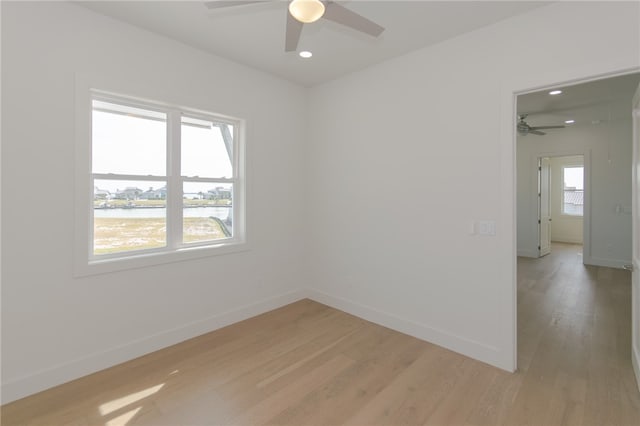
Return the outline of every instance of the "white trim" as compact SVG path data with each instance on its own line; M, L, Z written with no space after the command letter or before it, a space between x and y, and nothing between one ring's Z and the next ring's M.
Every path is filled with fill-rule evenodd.
M634 95L632 103L633 140L632 159L632 233L633 237L632 246L632 263L633 267L632 276L632 290L631 294L632 302L632 336L631 340L632 352L632 362L639 391L640 389L640 277L640 248L638 236L640 232L638 225L638 220L640 217L640 197L638 193L640 190L640 179L638 167L640 167L640 84L639 84Z
M181 116L179 110L173 109L167 113L167 155L166 172L167 176L166 219L167 228L166 241L168 250L176 250L182 241L183 237L183 197L177 195L183 192L183 184L180 178L181 152L181 127L180 122Z
M94 260L84 265L76 265L74 272L74 277L80 277L148 267L158 265L199 259L207 257L244 252L252 250L249 244L245 242L231 243L226 240L220 240L226 242L215 245L209 243L205 246L192 245L184 247L174 251L160 251L148 250L137 252L133 251L129 253L127 257L106 258L98 260Z
M500 191L499 205L506 241L503 249L498 255L503 261L505 267L500 269L500 278L509 286L504 289L508 294L506 299L510 302L508 309L512 321L506 322L507 336L511 338L511 353L507 354L509 358L509 371L516 371L517 367L517 238L517 172L516 143L517 135L515 123L517 119L516 114L516 95L519 85L505 83L501 89L500 159L501 168Z
M517 251L517 256L520 257L537 258L539 257L539 253L536 251L534 251L523 249Z
M631 262L628 260L612 259L606 258L602 258L583 255L583 263L586 265L606 267L612 268L623 269L624 265L629 265Z
M569 69L551 74L534 74L527 76L520 76L504 81L501 87L501 113L500 136L501 167L500 204L506 237L508 241L504 246L504 250L499 253L505 266L501 272L504 278L511 283L508 290L509 294L511 319L509 326L510 330L512 353L510 359L514 371L517 367L517 216L517 203L516 132L514 124L517 120L516 113L516 96L527 93L551 88L555 86L582 83L636 72L640 72L640 64L632 59L628 58L616 63L602 63L595 62L576 69Z
M504 356L497 347L487 345L477 341L453 334L443 330L384 312L348 299L336 297L310 288L307 292L310 299L374 323L437 345L508 371L513 372L504 361Z
M92 252L91 241L93 241L93 217L88 200L93 199L93 194L91 170L91 149L90 144L86 142L91 134L91 96L89 80L80 75L76 75L75 98L75 156L74 160L75 168L74 215L75 232L73 249L74 267L74 276L82 275L88 260L88 254Z
M634 259L632 263L633 267L632 278L632 291L631 295L632 303L632 331L631 342L632 362L635 374L636 381L639 391L640 389L640 340L638 327L640 327L639 321L640 319L640 277L637 276L640 274L640 259Z
M640 342L637 341L637 327L640 327L635 320L632 329L632 362L635 374L637 386L640 391ZM636 312L631 315L637 318L639 314L637 311L638 307L635 307ZM634 303L638 303L638 299L640 296L636 295L635 298L636 299ZM637 293L640 290L636 288L635 292ZM637 272L637 265L636 270Z
M245 143L245 120L168 103L148 100L135 94L118 95L128 91L122 88L114 90L112 83L105 83L103 79L76 74L76 107L75 162L76 166L75 185L75 202L74 276L78 277L157 265L249 250L246 239L246 210ZM102 255L93 255L93 216L92 207L94 178L133 180L159 180L167 182L167 245L159 248ZM154 176L91 174L91 115L93 99L166 113L167 131L167 176ZM183 113L188 116L233 126L234 135L232 166L233 178L193 178L180 176L180 121ZM189 243L182 242L182 198L174 194L182 194L182 183L192 181L229 183L233 184L233 237L212 241Z
M109 349L22 377L10 380L2 384L2 405L24 397L113 366L221 328L306 298L306 292L302 290L297 290L240 307L236 309L196 321Z
M0 289L2 289L2 276L3 278L2 269L2 263L1 259L3 259L2 254L2 238L0 238ZM3 235L1 231L2 231L2 197L0 197L0 235ZM1 182L2 170L2 149L0 149L0 188L2 187ZM1 102L0 103L0 135L2 135L2 117L3 117L1 109L2 109ZM0 22L2 22L2 7L2 2L0 2ZM0 318L3 318L2 311L2 303L0 303ZM2 66L2 55L0 55L0 70L4 69ZM0 353L0 365L3 365L2 360L1 350ZM2 390L0 387L0 401L2 401ZM2 89L2 84L0 78L0 93Z
M640 390L640 352L638 348L634 346L632 346L632 363L639 392Z
M635 374L636 381L639 391L640 389L640 340L638 327L640 327L639 321L640 317L640 277L637 275L640 274L640 259L635 258L632 262L633 267L632 276L632 286L631 299L632 307L631 352L632 362Z
M583 239L579 239L570 237L558 236L556 231L555 235L552 235L552 243L561 243L574 244L578 244L582 245L583 243ZM580 219L582 218L581 216Z
M136 181L167 181L167 176L143 175L137 175L115 174L106 174L94 173L93 175L94 181L95 179L102 180L113 180Z

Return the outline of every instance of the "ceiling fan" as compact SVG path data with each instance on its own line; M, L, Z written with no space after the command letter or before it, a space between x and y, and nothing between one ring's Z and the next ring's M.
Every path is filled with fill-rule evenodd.
M289 2L287 14L285 42L285 52L296 51L304 23L311 23L323 18L375 37L379 36L384 31L383 27L368 19L342 6L335 1L307 0L293 0ZM232 1L213 0L204 3L207 8L212 9L234 7L257 3L262 3L275 0L245 0Z
M567 127L563 125L547 126L530 126L525 120L528 114L519 115L519 120L517 124L517 130L520 135L525 136L530 133L537 135L546 135L546 133L539 130L548 129L556 129L563 128Z

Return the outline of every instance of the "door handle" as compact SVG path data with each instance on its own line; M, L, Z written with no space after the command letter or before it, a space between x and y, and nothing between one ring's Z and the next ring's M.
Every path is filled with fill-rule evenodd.
M629 264L627 265L623 265L623 269L633 272L634 270L634 269L633 265Z

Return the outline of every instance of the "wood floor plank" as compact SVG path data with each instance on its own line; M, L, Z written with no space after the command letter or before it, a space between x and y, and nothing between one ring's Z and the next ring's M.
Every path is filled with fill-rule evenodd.
M317 388L331 381L342 371L353 364L355 361L343 355L339 355L320 367L310 371L295 382L258 403L232 419L223 419L222 424L243 425L259 425L264 424L271 418L283 411L291 405L296 403Z
M423 424L438 404L459 378L457 371L464 362L464 358L460 355L435 347L423 354L414 362L398 374L394 381L379 393L354 416L347 420L345 424L364 424L371 425L394 424Z
M496 374L497 369L491 369L472 360L465 360L461 369L461 375L460 379L442 401L437 405L424 424L429 425L464 425L469 418L472 411L484 395L488 383L490 383Z
M288 424L312 424L324 425L341 424L374 397L392 381L399 373L413 363L425 350L424 345L415 338L413 342L408 341L407 337L398 333L388 331L389 338L384 343L371 348L366 357L361 359L351 367L345 370L331 382L313 392L298 404L293 405L268 422L273 425Z
M499 370L495 375L491 381L486 384L487 388L480 400L475 406L471 412L465 424L476 426L489 426L502 425L506 424L506 418L509 414L524 377L523 373L510 374Z

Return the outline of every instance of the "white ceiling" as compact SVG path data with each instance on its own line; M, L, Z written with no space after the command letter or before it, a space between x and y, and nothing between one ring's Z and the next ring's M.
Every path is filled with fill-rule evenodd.
M284 53L284 42L287 2L280 1L210 10L205 7L203 1L84 1L78 3L97 12L171 38L189 45L307 86L313 86L386 60L525 12L550 2L519 1L340 1L344 6L387 28L382 35L376 39L324 19L304 26L298 50L311 50L315 56L305 61L294 52Z
M572 119L576 121L574 125L597 125L611 121L629 118L631 114L631 102L636 89L640 83L640 73L626 75L598 80L591 82L554 88L562 90L562 94L554 96L549 95L550 89L518 96L517 101L518 114L529 114L526 120L529 125L533 126L556 125L563 125L565 120ZM545 130L545 132L555 132L563 130Z

